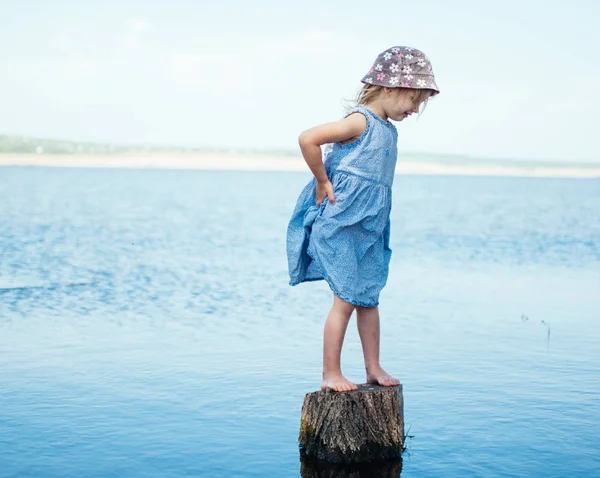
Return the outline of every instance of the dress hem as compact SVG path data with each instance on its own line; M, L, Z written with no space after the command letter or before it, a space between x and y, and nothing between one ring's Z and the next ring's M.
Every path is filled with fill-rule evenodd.
M320 277L318 278L307 278L299 280L290 280L289 285L294 286L298 285L304 282L313 282L323 280L327 283L333 293L338 297L344 301L356 306L370 308L379 306L379 301L372 304L366 302L358 301L351 299L344 295L339 292L326 277ZM322 275L325 276L322 271L317 262L317 266ZM315 261L313 257L313 261Z
M374 304L370 304L365 302L357 301L348 298L344 296L337 291L335 289L325 278L315 278L313 279L305 279L297 281L290 281L289 284L291 286L295 286L300 284L304 282L313 282L323 280L327 283L333 293L338 297L344 301L356 306L370 308L376 307L379 305L379 301Z

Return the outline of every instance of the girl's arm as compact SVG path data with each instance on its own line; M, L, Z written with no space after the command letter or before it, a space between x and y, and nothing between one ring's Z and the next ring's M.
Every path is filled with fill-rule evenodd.
M317 180L317 205L319 207L326 195L330 202L334 204L335 200L333 193L333 187L328 179L322 159L322 154L320 146L324 144L338 142L344 142L360 137L367 127L366 117L362 114L352 114L341 120L335 122L323 124L304 131L299 137L299 145L305 161Z

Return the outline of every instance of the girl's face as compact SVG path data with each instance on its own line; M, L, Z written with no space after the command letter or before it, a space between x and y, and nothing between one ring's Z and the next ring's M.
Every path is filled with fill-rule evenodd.
M384 93L385 97L384 105L384 109L388 117L392 120L397 121L401 121L414 113L418 113L421 101L419 101L421 95L419 90L401 89L388 89L386 88Z

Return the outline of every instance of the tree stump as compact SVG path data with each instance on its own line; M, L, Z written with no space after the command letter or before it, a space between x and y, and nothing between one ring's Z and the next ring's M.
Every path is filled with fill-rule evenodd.
M299 440L301 452L308 456L335 463L360 463L398 459L404 447L404 427L402 385L392 387L364 384L356 391L347 392L319 391L306 394L303 404Z
M400 478L402 469L402 458L381 462L374 462L355 464L338 464L312 458L300 453L300 460L301 464L300 473L301 478Z

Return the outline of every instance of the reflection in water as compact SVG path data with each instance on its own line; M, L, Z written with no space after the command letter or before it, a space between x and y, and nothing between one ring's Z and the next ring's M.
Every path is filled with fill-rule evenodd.
M345 465L337 464L311 458L300 452L300 461L301 463L300 474L302 478L399 478L402 470L402 459L382 462L376 462L361 464Z

